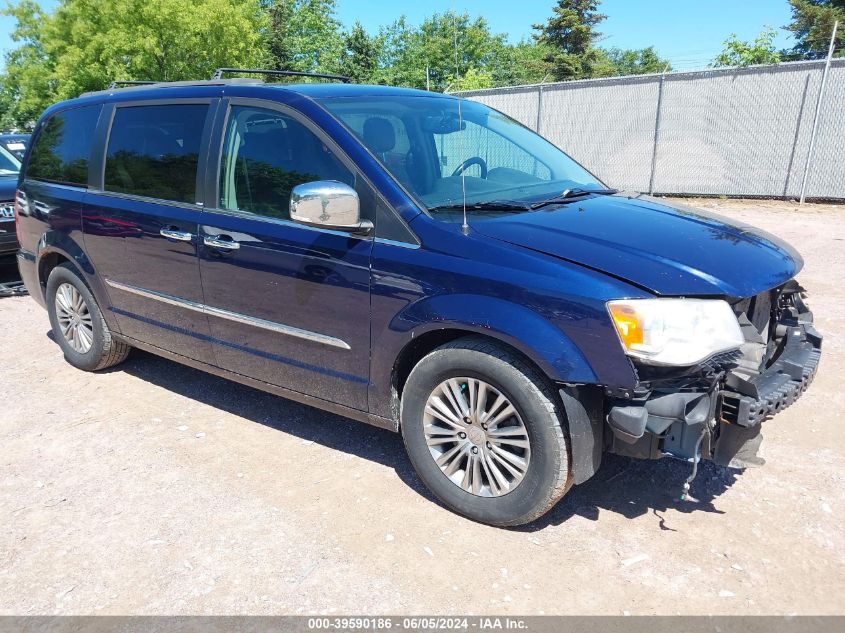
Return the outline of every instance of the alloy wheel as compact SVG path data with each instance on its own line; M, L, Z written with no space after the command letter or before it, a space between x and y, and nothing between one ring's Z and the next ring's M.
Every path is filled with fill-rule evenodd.
M425 439L432 457L444 475L465 491L480 497L500 497L510 492L522 482L528 469L531 453L528 432L516 408L504 394L483 380L466 377L446 379L433 390L426 403L424 418Z
M57 289L55 297L56 313L61 332L65 339L75 351L81 354L87 353L92 347L94 338L91 314L80 292L71 283L62 283Z

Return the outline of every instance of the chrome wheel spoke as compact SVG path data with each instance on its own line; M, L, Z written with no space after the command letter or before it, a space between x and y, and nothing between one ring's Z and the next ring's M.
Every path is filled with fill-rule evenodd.
M484 406L486 405L488 389L488 385L481 381L472 381L477 382L478 386L476 394L475 403L473 410L477 418L481 421L484 410Z
M490 440L493 445L500 446L504 445L523 448L527 448L529 445L529 441L526 439L516 439L508 437L491 437Z
M489 451L495 460L502 464L516 476L520 476L524 475L527 465L525 460L513 454L503 450L494 445Z
M525 429L519 426L515 426L501 427L497 426L497 427L488 431L489 436L496 439L501 438L517 436L524 437L525 435Z
M507 420L516 414L515 408L509 403L503 408L503 409L487 420L488 427L494 428L502 422Z
M82 324L77 324L78 333L82 346L86 347L90 347L91 343L93 342L91 332Z
M484 460L484 464L487 471L491 487L495 492L497 496L507 490L508 486L507 480L496 465L493 460L488 457Z
M56 317L61 334L70 346L79 353L86 353L91 349L94 339L93 321L91 313L81 293L71 283L62 283L56 291L55 302Z
M441 398L432 395L426 408L426 414L430 415L452 427L459 429L463 427L461 420L450 410L447 404L443 402Z
M84 302L80 293L75 289L71 289L71 299L73 308L77 314L81 314L84 306Z
M507 494L520 484L528 470L530 459L530 437L519 413L507 397L493 386L480 379L455 377L445 380L433 390L426 403L424 415L424 430L426 442L432 457L442 473L463 490L477 496L494 497Z
M438 465L446 472L448 470L453 469L455 462L459 461L463 453L464 448L460 443L440 455L440 457L436 460ZM451 474L454 470L447 472L447 474Z
M458 381L454 379L451 379L445 382L446 387L444 391L459 419L466 417L469 411L468 406L459 385Z
M455 435L447 436L439 437L441 436L433 436L428 439L427 442L429 446L438 446L457 442L459 438L456 433Z
M62 285L57 292L56 297L57 304L60 310L65 314L72 314L72 307L69 296L69 293L65 285Z

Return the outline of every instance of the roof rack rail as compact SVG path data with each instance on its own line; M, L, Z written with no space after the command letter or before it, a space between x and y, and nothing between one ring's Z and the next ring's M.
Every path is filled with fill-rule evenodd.
M213 80L221 79L224 74L232 73L253 74L259 74L275 76L284 76L307 77L336 80L345 83L350 83L352 78L341 75L298 71L282 70L260 69L226 68L217 68L211 78Z
M113 89L122 86L147 85L150 85L156 83L155 81L125 80L115 80L109 84L107 89Z

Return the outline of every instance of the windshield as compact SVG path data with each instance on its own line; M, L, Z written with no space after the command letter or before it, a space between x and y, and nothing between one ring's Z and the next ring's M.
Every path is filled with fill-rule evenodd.
M17 175L20 171L21 164L15 157L0 145L0 176Z
M599 190L604 187L595 177L559 149L532 131L507 116L479 103L440 95L426 96L391 96L320 99L321 104L347 125L403 186L417 198L434 216L447 221L459 221L462 216L465 186L467 211L471 216L489 216L497 214L532 211L532 205L579 191Z

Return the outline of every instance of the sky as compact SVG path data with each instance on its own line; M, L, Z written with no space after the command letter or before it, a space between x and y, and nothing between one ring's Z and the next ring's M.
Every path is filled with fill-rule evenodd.
M599 9L609 17L598 27L604 36L600 43L604 47L641 48L653 45L662 57L669 59L675 69L701 68L707 65L719 52L725 39L735 32L742 40L752 40L766 25L778 29L777 47L790 47L792 38L780 28L791 20L787 0L604 0ZM339 20L349 29L358 19L369 32L375 33L380 25L388 24L404 14L413 25L432 13L452 10L486 18L494 32L505 34L512 43L531 36L531 24L546 21L556 0L337 0ZM14 24L10 18L0 16L0 52L5 52L13 45L9 36ZM56 0L43 0L39 3L48 10L57 4Z

